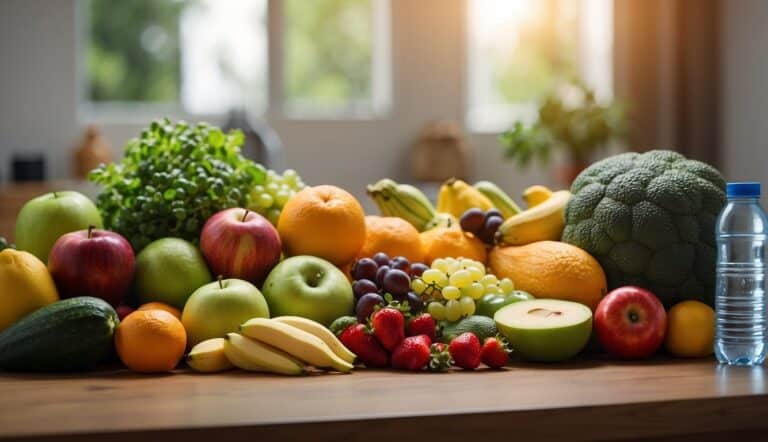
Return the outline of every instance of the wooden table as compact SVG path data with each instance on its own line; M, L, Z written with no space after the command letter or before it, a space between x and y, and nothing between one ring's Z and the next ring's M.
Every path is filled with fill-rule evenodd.
M690 440L683 435L695 435L696 442L731 439L768 440L768 401L764 368L720 367L711 360L677 361L661 360L639 363L621 363L586 359L563 365L515 365L504 371L455 372L439 374L360 370L350 375L322 374L294 378L236 372L205 376L187 372L161 376L137 375L123 371L70 375L22 375L0 374L0 439L28 437L32 440L56 434L58 440L79 440L89 434L94 441L202 440L216 442L236 441L262 442L270 440L355 441L416 441L639 440Z

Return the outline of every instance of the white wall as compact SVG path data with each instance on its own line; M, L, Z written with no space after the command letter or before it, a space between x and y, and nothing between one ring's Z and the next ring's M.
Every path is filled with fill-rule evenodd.
M365 185L387 176L399 180L409 180L408 148L425 122L434 119L464 120L465 37L464 3L460 0L393 0L394 109L391 116L382 120L365 122L355 121L288 121L276 115L267 115L268 120L282 138L284 146L283 164L298 170L308 184L328 183L340 185L364 200ZM0 0L0 167L0 178L8 180L10 152L46 152L50 178L69 177L71 151L88 121L80 119L77 112L75 0ZM550 174L538 169L520 172L513 165L502 161L501 152L494 135L472 135L469 142L475 149L474 168L476 177L495 181L515 196L526 186L535 183L549 184ZM112 121L100 121L106 136L117 149L138 132L144 124ZM147 122L158 115L146 115Z
M768 74L768 0L738 0L736 1L723 1L723 29L721 51L721 70L722 80L721 97L722 147L723 171L728 180L757 180L768 186Z

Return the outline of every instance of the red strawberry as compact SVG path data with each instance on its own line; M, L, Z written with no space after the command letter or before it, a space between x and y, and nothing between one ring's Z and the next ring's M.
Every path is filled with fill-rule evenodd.
M506 341L504 339L496 337L488 337L483 344L481 351L481 359L483 363L492 368L500 368L506 366L509 361L509 352Z
M357 355L358 359L368 367L385 367L388 363L388 354L381 346L377 340L368 331L364 324L354 324L347 327L339 336L340 341L350 350Z
M454 361L455 365L465 369L474 369L478 367L480 363L481 345L477 337L472 332L465 332L453 339L449 345L449 352Z
M422 334L427 335L433 342L436 337L436 322L429 313L423 313L411 319L408 323L406 332L407 336L414 336Z
M391 361L391 366L394 368L410 370L421 370L430 362L430 347L431 341L429 337L425 335L419 335L406 338L397 346L392 354Z
M405 337L405 319L403 313L396 309L391 307L385 307L373 313L371 320L374 335L386 350L392 351L402 342Z

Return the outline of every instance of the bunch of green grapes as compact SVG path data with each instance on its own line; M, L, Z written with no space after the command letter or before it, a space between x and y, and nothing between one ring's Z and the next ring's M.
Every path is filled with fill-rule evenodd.
M476 307L475 302L487 294L507 294L513 292L515 287L512 281L507 278L500 280L494 275L486 272L485 266L481 262L469 259L442 258L434 260L430 269L424 271L420 278L415 278L412 282L412 290L423 297L428 299L427 311L437 320L446 320L453 322L463 317L474 314Z
M250 204L248 208L266 217L272 224L276 226L282 209L289 200L299 191L306 187L300 176L292 169L286 169L281 175L273 170L267 170L265 181L263 185L257 185L252 188L250 195Z

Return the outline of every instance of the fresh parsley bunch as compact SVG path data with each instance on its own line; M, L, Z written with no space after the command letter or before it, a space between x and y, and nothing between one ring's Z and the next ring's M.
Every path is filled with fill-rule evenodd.
M104 186L97 200L106 227L125 236L137 252L153 240L166 237L178 237L197 243L205 221L216 212L230 207L244 207L248 204L250 190L255 185L264 183L266 173L264 167L245 158L239 153L244 137L238 130L225 133L218 128L202 123L192 126L184 122L173 124L167 119L153 121L140 137L129 142L122 162L102 165L90 172L89 180Z

